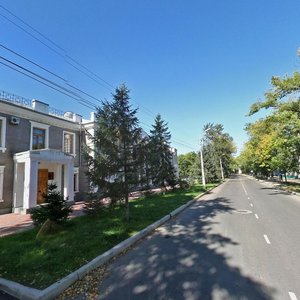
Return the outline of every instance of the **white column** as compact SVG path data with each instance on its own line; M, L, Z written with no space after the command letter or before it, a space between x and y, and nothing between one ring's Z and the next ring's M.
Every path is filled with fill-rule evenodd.
M24 205L23 200L24 202L24 175L25 163L21 163L16 161L14 161L14 173L13 194L13 212L18 213L26 213L23 209Z
M25 162L24 191L24 209L35 207L37 203L37 193L38 173L38 162L36 161L32 161L32 160L28 158Z
M62 179L62 166L61 164L57 164L55 170L54 182L57 184L57 190L61 192L62 190L62 185L61 187Z
M64 198L67 199L69 200L67 201L73 201L74 199L74 165L73 161L69 162L69 163L64 165Z
M15 160L14 163L14 173L13 190L13 209L17 207L17 200L18 192L17 194L18 188L18 173L19 171L18 164Z

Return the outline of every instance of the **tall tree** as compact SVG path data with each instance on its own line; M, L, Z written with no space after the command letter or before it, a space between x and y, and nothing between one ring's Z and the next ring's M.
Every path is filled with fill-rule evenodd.
M244 150L241 154L241 162L245 165L251 161L255 172L265 175L277 172L297 171L299 174L300 150L300 99L299 95L300 89L300 72L294 72L293 75L282 78L273 76L271 80L272 89L265 93L265 99L262 101L258 101L253 104L250 109L249 115L252 115L263 109L269 109L270 115L249 125L246 129L249 135L249 140L246 144ZM261 127L266 130L254 130Z
M85 152L88 164L88 175L92 184L100 190L103 197L109 197L114 202L120 200L125 200L125 218L129 221L129 195L131 188L140 183L140 178L139 174L143 167L139 141L140 142L142 138L137 116L136 117L137 109L132 109L129 103L129 89L124 85L120 85L116 90L111 103L104 101L102 107L98 108L96 116L96 122L97 126L93 137L91 137L94 147Z
M172 163L172 154L170 144L171 135L169 131L167 123L162 119L160 114L158 114L155 119L155 122L150 131L150 142L149 147L151 150L151 156L150 160L152 179L153 183L157 185L165 187L166 184L173 185L175 181L175 172Z
M200 171L199 160L199 155L195 152L190 152L188 153L179 155L178 157L179 173L180 178L188 180L190 182L194 182L195 179L198 179Z
M233 159L233 154L235 153L236 149L232 138L229 134L224 132L223 125L219 124L208 123L204 126L203 131L205 134L203 140L203 156L205 169L205 173L207 180L211 181L220 180L222 177L222 171L224 176L228 176L231 171L231 166Z

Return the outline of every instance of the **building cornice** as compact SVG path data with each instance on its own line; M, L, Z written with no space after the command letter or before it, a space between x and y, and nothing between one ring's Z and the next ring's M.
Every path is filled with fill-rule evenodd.
M10 115L30 120L31 121L39 122L45 124L71 130L80 130L81 123L78 123L62 119L58 117L50 115L35 111L29 108L23 107L10 103L2 102L1 100L1 107L0 112Z

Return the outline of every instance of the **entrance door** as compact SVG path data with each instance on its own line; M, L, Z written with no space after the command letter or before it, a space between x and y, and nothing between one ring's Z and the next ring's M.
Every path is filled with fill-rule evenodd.
M48 183L48 169L39 169L38 172L38 179L37 196L37 204L45 203L44 202L43 194L45 194L47 193Z

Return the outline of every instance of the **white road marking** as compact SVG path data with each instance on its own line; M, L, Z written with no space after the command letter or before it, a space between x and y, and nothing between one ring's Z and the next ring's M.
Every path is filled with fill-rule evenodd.
M253 207L253 205L254 204L250 203L250 206Z
M256 219L259 219L258 215L256 213L255 215Z
M250 197L248 197L248 200L250 200Z
M241 181L241 183L243 188L246 195L248 195L244 185Z
M266 235L264 235L264 238L267 244L271 244L269 238L268 240L268 236Z
M288 292L289 296L290 296L291 300L297 300L297 298L295 294L296 293L290 292Z

